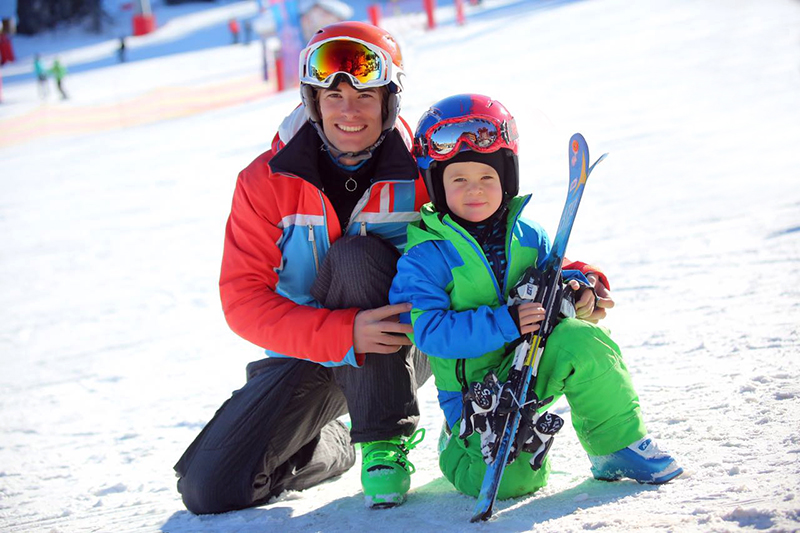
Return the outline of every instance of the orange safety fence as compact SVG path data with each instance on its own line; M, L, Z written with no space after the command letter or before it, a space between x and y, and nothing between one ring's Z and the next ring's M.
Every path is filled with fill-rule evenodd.
M45 137L77 135L126 128L183 117L265 98L276 93L274 82L265 82L259 74L222 82L197 86L172 86L155 89L138 96L113 103L94 105L44 104L26 113L7 119L0 119L0 148Z

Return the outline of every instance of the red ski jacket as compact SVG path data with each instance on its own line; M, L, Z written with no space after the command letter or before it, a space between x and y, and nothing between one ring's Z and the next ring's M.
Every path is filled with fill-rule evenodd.
M259 156L239 174L226 231L220 279L220 291L224 314L231 329L245 339L265 349L268 355L299 358L330 366L349 364L360 367L364 356L353 351L353 324L359 309L326 310L310 296L310 288L331 244L343 235L376 234L391 242L402 252L405 245L407 223L420 219L419 208L428 201L428 195L410 151L411 133L402 118L382 143L373 183L355 207L347 228L341 228L331 202L321 190L315 165L322 142L311 125L297 120L299 108L288 120L304 124L287 143L286 122L273 142L273 148Z

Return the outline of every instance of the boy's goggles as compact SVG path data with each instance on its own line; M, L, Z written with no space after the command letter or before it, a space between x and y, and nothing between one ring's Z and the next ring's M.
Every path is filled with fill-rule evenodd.
M305 49L300 53L300 66L301 82L320 88L329 88L334 81L337 74L343 74L348 77L354 88L358 89L376 87L387 85L392 79L392 63L384 51L368 43L353 39L344 40L339 38L317 43Z
M440 122L429 129L425 136L418 155L430 157L435 160L440 161L449 159L458 153L462 143L466 143L471 149L477 152L487 153L494 152L502 148L512 149L511 144L518 136L514 120L506 121L500 121L490 117L459 117Z

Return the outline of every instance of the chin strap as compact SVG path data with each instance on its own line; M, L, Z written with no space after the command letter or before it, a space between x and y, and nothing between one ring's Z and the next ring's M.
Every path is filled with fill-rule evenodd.
M343 152L337 149L327 138L323 131L322 127L317 123L311 122L323 142L324 148L331 156L338 165L345 165L341 162L344 157L358 162L364 161L370 158L375 150L379 147L387 135L388 131L382 132L376 142L364 150L357 152Z

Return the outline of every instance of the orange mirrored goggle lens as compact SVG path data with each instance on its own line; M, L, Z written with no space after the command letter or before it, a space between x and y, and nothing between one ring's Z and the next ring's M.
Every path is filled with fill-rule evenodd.
M326 83L334 74L343 73L350 75L356 82L367 85L382 81L387 81L386 65L381 55L361 43L350 41L331 41L323 44L309 54L306 64L306 77L313 79L320 83Z

